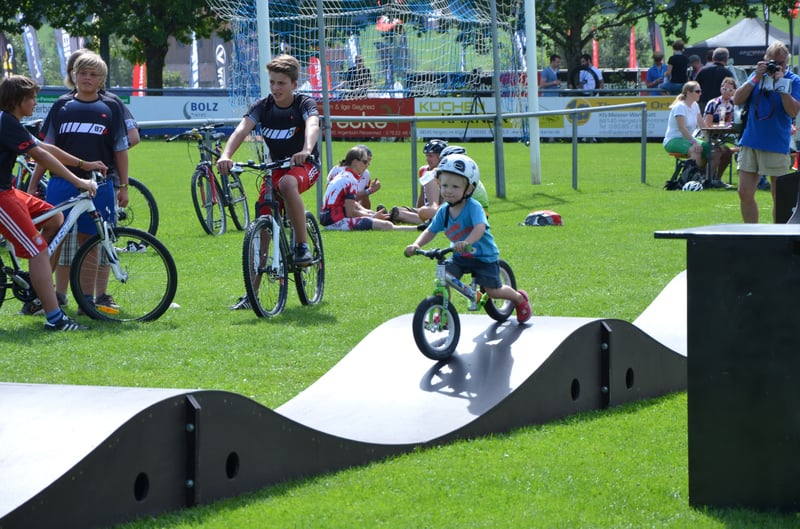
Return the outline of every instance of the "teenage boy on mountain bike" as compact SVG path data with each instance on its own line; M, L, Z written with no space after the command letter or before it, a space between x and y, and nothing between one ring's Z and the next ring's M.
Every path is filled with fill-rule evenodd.
M317 145L320 132L317 105L313 98L293 93L298 87L300 65L296 58L284 54L273 58L266 66L269 75L270 95L261 99L251 106L230 137L217 163L218 168L224 175L229 172L234 163L231 157L258 124L272 161L291 157L292 167L285 169L275 169L272 173L272 182L279 191L289 219L293 227L296 243L293 260L296 265L310 265L313 258L310 251L305 226L305 208L301 194L312 187L320 176L320 164ZM262 185L256 206L258 216L269 213L269 207L265 202L265 194L269 188L266 182ZM231 309L249 309L245 295Z
M480 203L471 196L480 180L478 165L468 156L461 154L455 154L443 157L436 169L436 178L439 183L441 197L445 203L437 211L430 224L418 237L415 242L405 248L405 255L410 257L419 249L434 239L437 233L443 232L451 242L454 250L453 257L447 264L447 271L459 278L465 273L470 272L491 298L509 300L515 304L518 323L524 323L530 319L532 311L528 296L525 290L514 290L511 286L502 284L498 266L499 251L489 230L488 222L483 208Z
M39 298L47 319L44 329L54 331L70 331L87 329L64 314L58 303L53 283L50 257L47 250L48 242L57 232L64 220L63 215L59 213L38 226L33 224L32 218L52 209L51 205L40 199L15 188L12 184L12 170L18 154L28 153L41 166L50 170L81 190L87 190L93 195L98 188L94 181L80 179L63 165L75 166L81 164L93 169L105 171L106 167L102 162L84 162L54 146L41 143L26 130L19 121L24 117L31 116L36 105L36 98L40 87L32 80L23 76L12 76L0 82L0 232L13 246L17 256L29 259L29 271L32 286Z

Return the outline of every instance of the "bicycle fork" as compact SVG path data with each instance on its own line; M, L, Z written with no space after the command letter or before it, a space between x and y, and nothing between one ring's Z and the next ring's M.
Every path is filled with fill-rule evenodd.
M126 283L128 278L128 273L123 269L118 257L114 244L117 239L107 221L105 221L97 210L93 210L89 212L96 225L102 249L102 255L98 255L98 265L103 265L107 264L111 269L116 279L122 283ZM104 262L103 255L107 263Z

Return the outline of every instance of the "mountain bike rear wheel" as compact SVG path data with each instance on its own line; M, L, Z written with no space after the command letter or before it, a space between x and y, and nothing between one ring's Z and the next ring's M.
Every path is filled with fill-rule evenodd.
M129 199L128 204L124 208L117 206L117 226L134 228L143 230L155 236L157 232L159 221L159 214L157 204L154 197L148 188L140 181L130 176L129 180L128 195Z
M250 214L246 196L243 184L238 174L232 173L227 176L228 195L230 199L228 208L231 219L236 227L240 231L246 229L250 222Z
M306 211L305 216L305 223L309 247L313 257L313 261L309 266L301 267L295 266L294 271L295 284L299 299L303 305L311 305L319 303L322 299L324 290L325 278L324 253L321 232L317 221L313 213Z
M272 240L274 229L274 224L271 216L267 215L258 218L249 225L244 238L242 260L244 281L248 299L254 312L260 317L271 317L281 313L285 307L288 295L288 268L286 258L288 246L284 233L280 230L279 234L280 239L279 250L283 255L274 255Z

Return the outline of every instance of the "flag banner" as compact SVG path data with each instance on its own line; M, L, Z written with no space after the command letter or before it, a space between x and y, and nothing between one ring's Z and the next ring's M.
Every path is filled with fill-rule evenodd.
M132 93L133 96L142 96L146 95L144 91L138 91L146 88L146 64L134 64L133 71L133 86L134 90Z
M218 35L214 34L212 40L214 52L214 58L216 75L217 87L220 88L227 88L228 86L227 78L228 70L228 57L224 42Z
M195 32L193 30L191 41L190 66L190 88L199 88L199 67L198 48L198 44Z
M638 69L638 63L636 47L635 29L632 25L630 32L629 49L629 69Z
M25 51L30 74L32 79L40 85L44 85L44 78L43 69L40 51L37 34L34 28L29 25L23 26L23 38L25 47Z

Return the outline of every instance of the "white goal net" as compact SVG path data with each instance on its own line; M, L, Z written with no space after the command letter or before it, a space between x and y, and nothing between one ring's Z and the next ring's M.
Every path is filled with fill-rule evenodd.
M468 95L492 89L493 45L498 50L501 88L504 96L518 96L525 70L524 36L522 0L497 0L496 5L498 38L493 40L489 0L322 0L327 72L321 71L317 0L268 0L271 54L288 53L298 58L303 66L299 90L321 97L323 77L333 100L372 97L430 97L459 94ZM251 102L259 96L258 77L260 69L257 41L256 0L208 0L209 6L230 23L234 34L234 48L231 77L231 97L236 104ZM360 59L369 73L357 67ZM258 0L258 7L266 1Z

